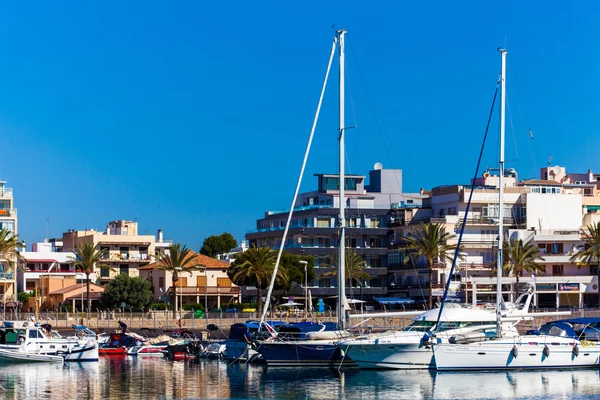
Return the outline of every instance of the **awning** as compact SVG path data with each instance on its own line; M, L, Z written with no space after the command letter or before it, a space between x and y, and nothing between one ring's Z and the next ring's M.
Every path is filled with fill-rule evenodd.
M408 298L387 297L389 298L375 298L376 301L381 304L410 304L415 303L415 301L409 298Z
M58 262L57 260L53 259L44 259L30 258L26 258L26 262L31 263L51 263Z
M600 210L600 206L590 205L586 206L587 210L590 211L595 211Z

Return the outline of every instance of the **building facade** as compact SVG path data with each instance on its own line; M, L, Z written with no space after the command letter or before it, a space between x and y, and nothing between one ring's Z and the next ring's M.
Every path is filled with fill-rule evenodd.
M6 181L0 181L0 229L6 229L16 235L18 234L18 224L17 209L15 208L12 188L6 187ZM12 302L16 301L16 264L17 258L14 256L4 259L0 258L0 299L4 305L8 305L8 302Z
M370 278L362 282L355 282L355 287L348 287L348 295L355 297L370 298L387 294L390 281L388 274L388 251L394 240L394 232L391 228L396 220L417 218L425 218L426 211L422 211L422 199L428 196L421 194L402 193L402 170L384 169L378 162L370 173L368 185L364 175L345 175L345 197L341 202L345 208L346 222L346 247L356 252L366 263ZM317 277L309 286L313 296L336 296L337 286L335 277L325 277L324 273L331 271L332 257L337 251L339 244L339 174L315 174L317 181L317 190L300 194L295 205L291 224L286 241L281 243L289 211L267 211L264 217L257 220L256 229L247 232L246 238L253 246L277 249L283 246L285 251L293 254L314 256L314 264Z
M169 271L161 269L162 264L160 261L151 263L139 269L140 277L146 279L151 283L154 302L162 302L174 304L174 296L178 296L178 301L182 300L181 304L202 303L207 310L220 308L228 303L241 301L241 295L240 288L231 281L227 274L229 263L190 251L193 258L191 264L184 271L180 272L178 280L173 281L173 274Z

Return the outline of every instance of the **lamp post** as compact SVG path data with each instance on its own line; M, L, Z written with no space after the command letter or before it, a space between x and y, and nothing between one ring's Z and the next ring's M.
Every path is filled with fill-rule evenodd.
M180 321L182 317L182 280L180 275L183 270L181 267L175 267L174 270L177 271L178 271L178 280L180 284L180 287L179 316ZM177 296L176 286L174 287L175 291L175 299Z
M204 268L205 278L205 314L206 318L208 318L208 314L207 297L208 279L207 270L208 269ZM218 291L218 288L217 289Z
M298 262L304 266L305 282L304 288L305 296L305 315L307 315L308 311L308 297L307 278L307 266L308 262L304 260L301 260Z

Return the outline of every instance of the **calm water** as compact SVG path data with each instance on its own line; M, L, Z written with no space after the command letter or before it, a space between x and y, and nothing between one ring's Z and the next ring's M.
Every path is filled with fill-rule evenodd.
M202 398L351 399L487 399L505 398L550 399L597 399L600 392L600 376L598 371L558 371L491 373L443 373L392 371L349 371L339 373L325 369L269 369L259 366L228 365L224 362L210 360L173 362L158 358L143 358L109 359L104 358L98 363L55 365L22 365L0 366L0 398L19 399L145 399Z

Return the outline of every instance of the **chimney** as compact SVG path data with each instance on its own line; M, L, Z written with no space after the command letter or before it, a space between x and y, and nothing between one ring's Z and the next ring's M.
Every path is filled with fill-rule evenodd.
M162 243L163 241L163 234L162 229L158 229L158 243Z

